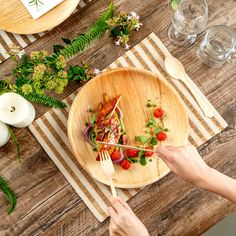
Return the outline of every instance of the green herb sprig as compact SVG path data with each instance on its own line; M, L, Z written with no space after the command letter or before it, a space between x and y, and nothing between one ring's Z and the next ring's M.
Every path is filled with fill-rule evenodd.
M77 81L82 83L86 82L91 79L100 72L100 70L96 69L93 70L88 63L82 62L82 64L81 65L71 66L69 67L68 76L67 78L70 80L72 80Z
M134 12L132 12L129 14L125 12L120 12L118 15L108 20L107 21L108 24L111 30L111 35L116 38L117 38L117 42L116 40L115 44L118 45L124 44L127 50L128 48L129 50L129 46L128 44L129 40L129 36L132 30L139 30L142 24L139 20L141 18Z
M6 180L1 176L0 177L0 189L5 195L8 200L9 204L9 206L7 210L8 214L11 214L14 210L16 206L17 200L16 196L12 190L9 186Z
M114 7L113 3L111 3L108 9L100 16L98 20L87 29L84 33L79 35L77 38L72 41L68 42L70 41L65 42L65 40L63 41L67 44L64 46L60 45L56 45L54 48L54 53L51 57L56 57L59 55L61 55L68 59L72 57L76 54L83 52L86 48L90 46L92 42L101 37L109 28L107 21L108 20L113 16L114 11Z
M8 130L10 134L11 139L12 138L14 145L15 143L17 154L17 158L20 164L21 162L21 155L20 148L20 144L14 132L10 126L8 124L7 126Z
M149 101L148 99L146 106L148 107L150 114L150 115L147 121L146 126L145 135L140 135L135 137L136 142L137 142L144 148L151 147L153 150L158 143L159 142L156 137L157 134L164 131L164 132L168 132L168 130L169 129L165 128L164 121L163 122L164 117L160 118L158 118L154 117L153 112L157 106L157 104L153 104L150 99ZM138 158L140 164L144 166L147 164L147 163L144 151L139 151Z
M45 105L50 107L58 109L65 108L66 106L67 105L63 102L52 97L48 96L44 94L37 94L36 92L32 92L28 94L25 94L20 91L17 92L26 99L34 103Z

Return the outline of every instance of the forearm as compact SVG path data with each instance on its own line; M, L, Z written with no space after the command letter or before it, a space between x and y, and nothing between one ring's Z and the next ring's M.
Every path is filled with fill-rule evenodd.
M210 169L208 174L207 175L206 180L202 182L203 183L199 186L207 190L215 193L222 196L235 203L236 203L236 180L229 177L221 173L214 169Z

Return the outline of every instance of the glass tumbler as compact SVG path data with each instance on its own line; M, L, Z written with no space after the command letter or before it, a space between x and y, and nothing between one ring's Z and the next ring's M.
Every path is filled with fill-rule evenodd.
M197 55L199 59L202 63L206 64L212 67L218 68L222 66L226 61L230 61L231 63L236 64L236 33L233 29L228 26L224 25L217 25L219 26L214 26L210 28L209 28L202 41L197 51Z
M176 10L173 12L172 19L172 23L168 30L168 37L175 45L180 46L189 46L193 44L196 40L198 34L202 32L206 26L208 19L208 6L206 0L180 0Z

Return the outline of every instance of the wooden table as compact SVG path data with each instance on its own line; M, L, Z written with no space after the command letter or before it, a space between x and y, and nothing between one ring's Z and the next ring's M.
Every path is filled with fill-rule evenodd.
M10 182L18 197L18 203L15 212L9 217L6 213L7 201L0 193L0 235L45 235L107 235L109 220L99 223L52 162L28 129L15 130L22 146L22 156L25 161L21 168L16 161L15 145L11 142L0 150L0 175L4 176ZM178 48L171 44L167 37L167 29L169 25L171 12L168 0L114 0L117 10L133 10L140 14L143 25L142 30L131 37L132 47L151 32L155 32L173 54L183 62L188 73L228 123L229 127L222 133L198 149L209 165L230 176L236 178L236 133L235 129L236 115L236 68L231 65L226 65L221 69L213 69L201 64L196 57L196 48L203 35L198 38L198 42L188 49ZM186 183L171 173L160 181L147 187L128 202L147 227L151 235L200 235L227 215L235 210L236 206L222 198ZM51 51L53 44L61 43L60 38L72 38L77 34L83 32L90 23L94 21L107 5L107 0L91 1L88 7L77 14L72 16L63 23L26 48L27 53L33 50L45 49ZM102 69L126 51L122 48L114 46L111 38L107 34L84 53L72 59L71 63L75 64L82 60L88 61L94 66ZM236 29L236 1L209 0L209 11L210 15L208 26L218 24L227 24ZM0 77L9 74L12 64L9 60L0 65ZM73 83L60 98L65 97L80 85ZM49 108L37 106L37 116L41 115Z

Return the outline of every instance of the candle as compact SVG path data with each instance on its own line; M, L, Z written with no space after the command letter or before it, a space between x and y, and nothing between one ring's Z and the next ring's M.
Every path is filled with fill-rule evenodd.
M10 137L10 134L6 124L5 124L0 121L0 147L4 146L8 141Z
M0 120L5 123L15 127L22 128L27 126L31 124L33 121L35 117L35 110L32 104L25 99L21 96L15 93L5 93L4 94L0 96Z

